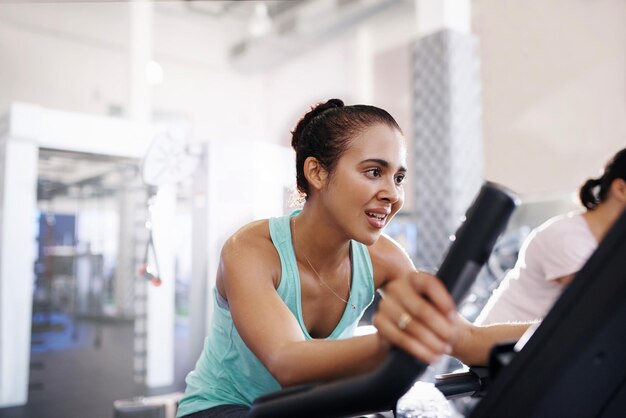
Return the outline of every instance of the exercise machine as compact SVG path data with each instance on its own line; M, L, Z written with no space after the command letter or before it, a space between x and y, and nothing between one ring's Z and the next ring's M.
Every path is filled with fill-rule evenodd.
M626 411L626 339L626 215L625 212L603 240L597 249L554 305L540 325L532 328L517 342L499 344L492 350L489 367L470 367L468 371L451 373L438 377L436 387L449 399L471 396L480 399L470 417L488 417L492 416L525 417L563 416L574 417L610 417L623 416Z
M626 412L626 314L626 211L621 216L599 245L594 253L568 286L539 326L520 339L519 343L497 347L493 350L489 369L491 383L487 385L485 394L471 414L472 418L500 416L529 418L554 416L607 418L624 416Z

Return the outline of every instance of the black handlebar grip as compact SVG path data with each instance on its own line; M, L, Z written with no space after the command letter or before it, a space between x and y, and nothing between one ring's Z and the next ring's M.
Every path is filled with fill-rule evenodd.
M337 418L378 412L394 408L398 399L407 392L427 366L400 349L394 348L384 363L378 368L370 373L316 386L310 385L271 394L258 398L253 405L247 418ZM437 274L453 297L457 304L461 301L489 256L498 237L504 229L518 202L514 194L499 185L489 182L484 184L479 193L467 212L464 221L458 230Z
M436 274L442 281L454 299L455 303L460 303L475 280L478 273L489 257L497 239L505 229L511 215L519 203L518 198L509 190L495 183L487 182L483 186L472 204L466 213L465 218L455 234L454 239Z

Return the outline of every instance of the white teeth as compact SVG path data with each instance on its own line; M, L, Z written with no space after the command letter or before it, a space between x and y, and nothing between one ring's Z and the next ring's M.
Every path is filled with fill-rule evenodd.
M367 215L381 221L385 219L386 215L381 215L368 212L366 212Z

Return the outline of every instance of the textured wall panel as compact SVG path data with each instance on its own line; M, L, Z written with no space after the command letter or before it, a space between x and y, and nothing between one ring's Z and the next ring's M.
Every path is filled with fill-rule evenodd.
M483 155L481 123L481 104L479 63L476 37L446 30L419 39L414 46L414 184L416 203L415 219L418 229L416 263L417 267L431 269L438 265L449 244L449 237L456 229L482 183Z

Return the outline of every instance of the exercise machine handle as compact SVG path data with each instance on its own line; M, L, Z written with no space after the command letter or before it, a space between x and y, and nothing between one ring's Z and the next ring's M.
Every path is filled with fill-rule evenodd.
M483 185L474 201L467 211L464 219L459 227L445 256L436 274L450 293L457 304L461 302L477 277L478 273L489 257L497 239L505 229L511 215L519 204L519 200L514 193L500 185L488 181Z
M408 391L427 366L399 348L393 348L385 362L375 370L366 374L324 384L303 386L301 389L282 391L258 398L253 404L247 418L320 418L337 418L371 413L393 409L398 399ZM491 252L497 238L504 230L513 211L518 204L518 200L513 193L499 185L487 182L483 186L468 211L437 273L457 304L462 300Z
M472 397L480 397L486 391L491 379L491 375L487 367L470 367L466 370L452 372L436 376L435 387L448 399L453 399L471 396Z

